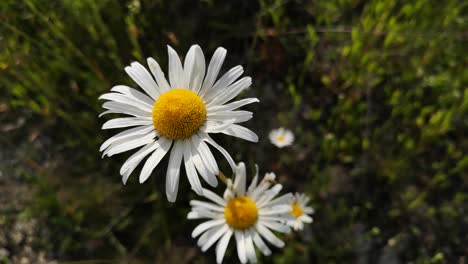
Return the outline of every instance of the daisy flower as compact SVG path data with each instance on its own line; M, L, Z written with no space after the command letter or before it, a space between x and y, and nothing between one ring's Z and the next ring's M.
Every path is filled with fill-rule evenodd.
M294 217L294 219L288 220L286 223L296 231L303 229L305 223L313 223L313 218L308 214L313 214L314 210L313 208L306 206L310 199L304 194L296 193L291 201L292 210L288 213Z
M289 130L282 127L280 127L280 128L272 130L269 134L269 138L271 143L279 148L282 148L286 146L290 146L293 142L294 141L294 137L293 133Z
M277 247L283 247L284 243L269 229L284 233L290 232L290 228L286 224L287 220L292 218L289 213L292 209L289 202L293 197L291 193L275 198L283 187L275 182L275 173L267 173L262 181L257 186L258 176L258 171L246 191L246 175L245 166L242 162L237 165L234 183L229 179L223 198L212 192L205 189L202 195L211 202L194 200L190 202L192 209L186 218L191 219L209 218L209 220L197 226L192 233L193 238L200 236L197 243L203 251L208 250L216 241L216 257L217 263L221 263L229 243L231 237L235 236L238 257L241 263L256 262L255 246L265 255L270 255L271 252L264 240Z
M101 114L116 113L129 115L129 117L116 118L108 121L103 125L103 129L127 128L133 127L117 134L103 143L100 149L106 157L141 147L121 167L120 172L124 184L138 165L147 157L139 176L140 183L145 182L163 158L169 153L169 161L166 176L166 194L169 201L174 202L177 195L181 165L183 163L189 181L194 191L201 196L203 191L198 174L211 186L217 186L218 165L208 145L212 146L223 155L234 171L236 165L228 152L210 137L209 133L221 133L254 142L258 141L257 135L250 130L237 124L252 119L252 112L235 109L251 103L258 102L258 98L249 98L227 103L251 85L251 77L244 77L238 80L244 69L240 66L233 67L217 80L218 75L226 55L226 51L223 47L216 50L206 69L204 54L198 45L193 45L189 50L182 65L177 53L168 45L169 67L167 80L158 63L152 58L146 59L151 72L136 61L124 69L130 77L142 88L143 92L124 85L113 86L110 93L103 94L100 99L109 100L102 105L107 110Z

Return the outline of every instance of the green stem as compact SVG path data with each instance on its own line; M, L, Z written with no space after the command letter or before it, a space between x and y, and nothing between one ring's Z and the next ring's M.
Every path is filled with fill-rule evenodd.
M219 174L217 175L220 180L226 185L227 185L228 179L223 172L219 171Z

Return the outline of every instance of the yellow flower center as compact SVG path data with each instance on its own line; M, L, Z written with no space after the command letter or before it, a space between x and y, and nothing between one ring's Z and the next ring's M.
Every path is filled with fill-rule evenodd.
M191 136L202 126L206 119L206 108L202 99L192 91L184 89L174 89L161 95L157 100L154 105L152 112L153 123L156 130L160 135L173 140L185 139Z
M232 227L238 229L245 229L250 227L255 224L258 216L258 210L254 201L249 198L245 196L241 196L232 199L228 202L224 212L225 218L227 223Z
M292 211L289 212L289 214L290 214L297 218L301 216L303 213L303 211L300 205L296 203L295 202L292 206Z
M281 135L277 137L277 140L281 142L282 141L284 141L285 137L282 135Z

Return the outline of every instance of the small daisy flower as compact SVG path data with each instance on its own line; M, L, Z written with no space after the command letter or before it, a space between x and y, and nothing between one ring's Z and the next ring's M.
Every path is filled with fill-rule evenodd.
M275 173L267 173L262 181L257 186L258 176L258 171L246 191L246 175L245 166L242 162L237 165L234 183L230 180L222 198L216 194L205 189L202 195L211 202L194 200L190 202L193 210L187 215L188 219L197 219L208 218L209 220L197 226L192 233L192 237L199 237L198 244L204 252L217 242L216 249L216 257L217 263L221 263L223 259L231 237L235 236L238 257L241 263L257 261L255 250L255 246L265 255L270 255L271 252L264 240L277 247L283 247L284 243L269 229L284 233L290 232L290 228L285 223L292 218L289 213L293 208L289 205L293 197L291 193L275 198L282 189L282 185L274 183Z
M271 143L279 148L282 148L286 146L290 146L293 143L294 139L294 135L291 131L286 129L282 127L280 127L280 128L272 130L269 135L269 138Z
M193 45L189 50L182 65L178 55L172 48L168 46L169 64L169 83L158 63L152 58L146 59L151 72L136 61L124 69L128 75L142 88L144 92L122 85L113 86L110 93L103 94L100 99L109 100L102 105L107 110L101 114L116 113L129 115L130 117L115 118L106 122L102 128L109 129L135 127L120 132L103 143L100 149L106 157L141 147L121 166L120 172L124 184L138 165L147 157L139 176L140 183L145 182L163 158L169 153L169 161L166 177L166 194L169 201L174 202L177 195L181 165L183 163L189 181L194 191L201 196L203 189L198 174L211 186L217 186L218 165L208 145L214 147L223 155L234 170L236 165L228 152L210 137L209 133L221 133L254 142L258 141L257 135L250 130L237 124L252 119L252 112L237 110L239 107L259 101L257 98L249 98L227 103L251 85L251 77L244 77L238 80L244 69L240 66L233 67L217 80L218 75L226 55L226 49L217 48L206 70L204 54L198 45Z
M304 226L304 223L313 223L313 218L308 214L313 214L314 210L313 208L306 206L310 199L304 194L296 193L291 201L292 210L288 213L294 217L294 219L288 220L287 224L295 230L295 231L302 230Z

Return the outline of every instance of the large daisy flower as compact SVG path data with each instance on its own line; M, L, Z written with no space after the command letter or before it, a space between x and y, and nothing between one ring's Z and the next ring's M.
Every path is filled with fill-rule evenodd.
M209 220L197 226L192 233L192 237L199 237L198 244L204 252L217 242L216 251L216 258L218 263L222 262L225 253L231 237L234 235L236 242L238 257L241 263L257 261L255 250L256 246L265 256L272 253L264 241L265 240L277 247L283 247L284 243L269 229L287 234L291 229L285 224L291 217L289 213L292 209L290 202L293 197L291 193L275 198L283 187L279 184L275 184L275 173L267 173L262 181L257 186L258 176L258 171L250 185L246 191L246 175L244 163L239 163L236 170L235 182L228 180L228 186L222 198L209 190L204 190L203 196L212 202L194 200L190 202L193 210L187 215L188 219L197 219L208 218Z
M309 215L314 213L314 209L307 205L310 200L311 199L302 193L296 193L290 203L293 209L288 213L294 217L294 219L288 220L287 223L290 226L296 231L304 229L304 223L313 223L313 218Z
M226 55L226 51L223 47L216 50L206 70L204 53L198 45L193 45L189 50L182 65L177 53L168 45L169 65L169 83L158 63L152 58L146 59L151 73L137 61L124 69L128 75L142 88L144 92L122 85L113 86L110 93L103 94L100 99L109 100L102 105L107 111L101 114L115 113L126 114L131 117L116 118L106 122L102 128L109 129L135 127L121 132L105 141L100 148L104 155L110 156L140 147L121 167L120 172L124 184L138 165L147 157L139 176L140 183L145 182L166 154L170 152L166 180L166 194L169 201L174 202L177 195L181 164L184 163L186 173L193 190L200 195L204 192L198 174L211 186L217 186L218 165L208 145L210 145L220 151L234 170L236 165L228 152L210 137L209 133L221 133L254 142L258 141L257 135L250 130L237 124L252 119L252 112L235 109L248 104L258 102L258 98L249 98L227 103L251 85L251 77L244 77L238 80L244 69L240 66L233 67L217 80L218 75Z

